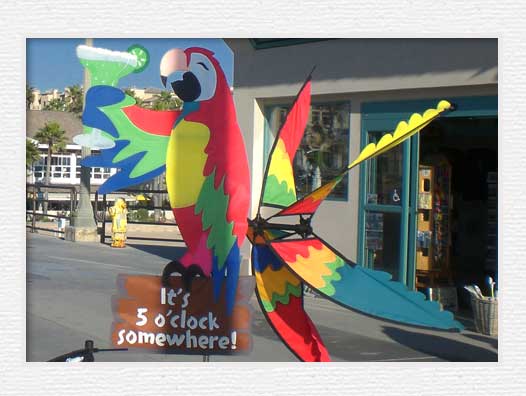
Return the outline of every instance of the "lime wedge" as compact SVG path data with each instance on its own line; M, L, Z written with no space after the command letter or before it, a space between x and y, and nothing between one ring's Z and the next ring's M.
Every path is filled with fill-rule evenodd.
M137 59L137 65L134 70L133 72L135 73L139 73L143 71L148 65L150 60L150 57L148 52L143 46L136 44L134 44L127 49L127 52L132 53L130 54L136 55Z

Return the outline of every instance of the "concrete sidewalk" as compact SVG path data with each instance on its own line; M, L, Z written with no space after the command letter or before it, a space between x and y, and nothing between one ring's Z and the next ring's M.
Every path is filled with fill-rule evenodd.
M159 275L166 263L182 254L185 246L159 246L137 243L124 249L113 249L106 245L68 242L57 238L27 233L27 359L31 361L42 361L81 347L85 339L93 339L98 347L108 347L110 328L112 320L111 297L116 292L115 281L119 273ZM379 320L345 309L325 299L306 296L305 307L319 331L334 361L497 361L498 342L496 337L489 337L473 332L471 321L458 318L468 327L462 334L421 329ZM212 356L211 361L298 361L282 343L267 323L261 312L254 295L251 301L254 309L253 334L254 348L249 355L229 357L223 356ZM130 351L101 354L96 356L96 361L201 361L201 356L166 355Z

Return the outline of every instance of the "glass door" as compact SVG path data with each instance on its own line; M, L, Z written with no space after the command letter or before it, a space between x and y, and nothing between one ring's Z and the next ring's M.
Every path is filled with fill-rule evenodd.
M410 147L410 141L368 161L365 165L365 201L363 207L364 225L362 242L363 246L363 263L366 267L387 272L391 274L394 280L400 280L405 283L407 271L408 225L408 212L410 169L409 165ZM391 132L391 130L372 129L366 132L367 143L377 143L385 133Z
M383 154L360 165L360 188L358 242L358 262L366 267L385 271L391 274L393 278L404 283L410 288L415 287L417 233L419 148L420 136L416 134L399 146ZM406 120L415 112L421 113L427 109L435 106L441 98L433 99L367 103L362 104L361 148L372 142L376 142L386 133L392 133L399 121ZM448 99L457 105L457 110L444 116L448 118L497 116L497 96L481 96L479 97L457 97Z

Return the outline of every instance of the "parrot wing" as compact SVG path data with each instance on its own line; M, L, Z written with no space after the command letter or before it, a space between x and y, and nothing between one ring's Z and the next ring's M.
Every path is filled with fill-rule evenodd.
M353 162L338 175L330 181L304 197L286 208L277 213L271 217L297 215L313 215L321 204L351 169L368 159L373 158L387 151L411 137L425 127L434 120L444 114L444 112L454 110L454 106L448 102L443 100L438 103L437 107L426 110L422 115L415 113L411 116L408 122L403 121L399 122L395 130L392 134L385 134L378 143L371 143L364 148Z
M439 302L426 300L422 293L408 290L404 284L391 280L391 275L385 272L365 268L347 259L315 234L314 237L306 239L273 241L269 243L270 248L291 271L311 287L333 301L345 307L379 318L419 326L447 330L455 329L462 330L463 326L453 318L453 313L441 310Z
M309 75L299 92L295 100L291 109L287 114L286 119L277 134L267 164L263 180L263 185L259 205L259 209L262 205L265 206L284 208L297 201L296 192L292 163L295 154L303 136L308 119L311 100L311 76Z
M303 284L300 278L292 272L272 250L266 245L260 244L254 246L252 250L252 266L256 281L256 294L263 313L273 329L293 353L302 361L330 361L328 352L316 328L303 308Z
M107 141L111 142L108 148L103 148L100 155L94 155L86 158L81 162L82 166L120 168L120 171L107 180L99 189L99 193L105 194L129 186L144 182L164 172L166 159L166 152L172 128L181 112L177 111L157 111L145 109L138 107L134 99L117 88L104 85L99 85L91 88L86 94L86 105L83 115L83 123L86 130L92 129L91 134L98 132ZM80 142L90 135L83 134L75 137Z

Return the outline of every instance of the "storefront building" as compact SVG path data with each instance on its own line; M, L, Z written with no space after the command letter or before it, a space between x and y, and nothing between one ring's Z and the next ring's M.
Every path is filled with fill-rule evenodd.
M379 140L384 133L392 132L399 121L408 119L411 114L436 106L439 100L445 99L457 105L457 109L398 147L351 171L341 185L321 207L313 221L316 232L350 259L368 267L387 271L410 287L424 288L445 285L460 287L468 283L481 283L486 275L498 277L497 258L498 70L498 43L496 39L341 39L319 40L275 39L226 39L234 54L234 98L250 161L252 176L252 215L256 212L266 160L276 132L301 85L314 65L311 113L304 139L295 158L296 183L299 196L319 187L354 159L366 144Z

